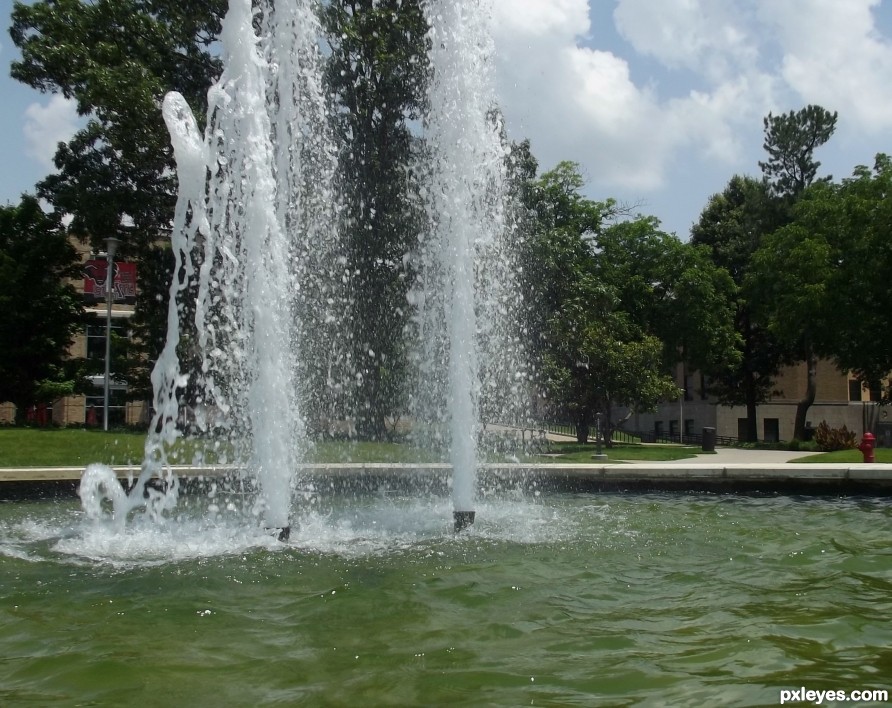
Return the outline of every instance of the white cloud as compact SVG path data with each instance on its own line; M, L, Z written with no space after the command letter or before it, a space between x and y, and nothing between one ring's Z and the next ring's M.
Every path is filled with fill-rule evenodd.
M760 17L774 34L783 54L780 75L802 103L818 103L829 110L839 110L841 123L850 122L853 128L874 133L892 128L892 94L888 91L889 78L892 74L892 43L877 30L874 14L880 5L879 0L847 0L843 3L832 0L760 0Z
M53 95L45 105L38 103L32 103L25 109L23 130L26 146L26 154L40 162L44 168L53 169L53 159L58 143L68 141L77 129L78 121L75 102L60 95Z
M614 15L617 30L641 54L652 56L669 67L690 69L716 80L742 68L755 65L758 57L749 10L744 2L726 3L713 0L661 0L658 4L648 0L619 0Z
M589 3L585 0L525 0L521 4L510 0L496 0L494 29L501 97L514 138L531 137L533 152L547 169L562 159L572 159L584 164L594 185L653 191L663 185L668 167L683 148L714 159L733 160L741 154L736 122L760 117L772 81L754 72L751 77L738 77L697 92L691 91L663 100L649 83L635 84L628 60L613 53L584 45L590 28ZM694 67L707 64L711 46L696 38L709 36L706 26L672 58L664 50L672 44L669 40L649 40L652 53L662 61L676 61ZM659 19L663 10L654 11L654 4L631 0L630 7L637 12L654 14ZM750 53L743 34L734 35L730 24L727 34L740 44L740 58ZM674 4L693 13L696 2L675 0ZM759 109L740 103L755 96ZM644 32L639 51L645 51ZM626 20L634 19L629 9Z
M516 0L510 1L496 0L494 7L494 14L497 26L508 22L524 35L575 34L581 30L583 34L588 32L590 25L587 2L578 0Z

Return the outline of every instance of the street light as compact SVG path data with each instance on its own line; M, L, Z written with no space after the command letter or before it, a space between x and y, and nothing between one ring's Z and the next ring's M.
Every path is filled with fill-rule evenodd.
M679 397L680 416L679 423L679 428L680 444L684 444L684 412L683 414L684 407L683 402L684 404L685 389L681 387Z
M601 439L601 419L602 413L597 411L596 416L596 455L600 458L602 454Z
M110 369L111 337L111 320L113 296L114 264L114 257L120 241L114 237L105 238L107 259L106 288L106 302L107 306L105 354L104 396L103 417L103 429L108 432L109 413Z

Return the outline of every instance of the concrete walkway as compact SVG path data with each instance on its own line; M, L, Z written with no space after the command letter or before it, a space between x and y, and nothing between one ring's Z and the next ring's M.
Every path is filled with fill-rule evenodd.
M757 450L726 447L720 447L713 453L697 454L695 458L660 461L659 465L688 465L692 463L705 464L721 467L726 465L749 464L783 464L795 459L806 457L811 453L807 451ZM628 461L627 464L633 464L654 465L654 461Z

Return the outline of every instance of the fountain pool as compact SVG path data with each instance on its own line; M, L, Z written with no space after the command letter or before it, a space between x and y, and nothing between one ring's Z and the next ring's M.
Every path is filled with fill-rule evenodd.
M76 502L0 504L0 656L0 701L5 704L224 705L457 705L776 705L781 688L888 689L892 666L892 553L888 543L892 522L888 500L665 494L624 495L567 493L480 499L478 524L459 536L451 532L451 500L445 496L424 502L394 493L328 501L302 520L300 537L286 545L227 515L223 498L217 518L206 515L203 501L183 498L177 522L163 525L136 520L123 531L87 521Z
M395 484L352 496L323 485L313 489L296 473L309 445L301 402L308 399L300 373L348 341L337 315L349 300L347 261L330 210L335 150L326 138L327 113L318 79L321 60L311 2L266 4L260 37L250 0L232 0L221 42L226 71L211 91L205 134L180 96L164 100L182 186L175 219L175 273L169 313L170 335L155 372L156 406L142 474L128 498L109 470L94 468L81 485L88 511L73 501L0 503L0 703L11 705L636 705L775 704L784 688L880 689L892 670L890 511L886 500L694 495L626 495L492 491L475 483L484 372L508 373L521 393L526 379L506 354L495 321L513 311L512 284L490 275L510 272L509 226L500 206L504 158L485 78L489 43L482 28L487 2L424 6L431 14L434 81L425 125L432 150L428 232L412 255L421 276L406 298L417 314L419 380L432 382L411 408L436 433L446 429L455 473L452 488L420 494ZM258 488L253 502L217 489L208 495L179 494L166 452L179 436L180 390L192 385L198 429L238 448L227 462L249 470ZM203 357L194 371L182 370L178 358L180 303L196 289L194 332ZM476 523L455 535L456 516L477 510ZM269 533L295 521L299 531L284 543ZM146 485L158 475L167 482L163 489ZM489 420L517 420L491 411Z

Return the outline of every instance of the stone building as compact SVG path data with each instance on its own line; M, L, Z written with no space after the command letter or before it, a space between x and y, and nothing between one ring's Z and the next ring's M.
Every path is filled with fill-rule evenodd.
M652 414L632 414L623 427L632 430L653 432L657 435L677 439L681 434L698 439L704 427L714 427L719 438L744 438L746 407L719 405L708 393L708 382L699 374L683 373L680 365L675 378L684 393L678 400L664 403ZM817 389L815 401L808 411L806 427L814 429L823 421L833 428L845 426L860 436L869 429L876 435L880 444L892 447L892 406L881 404L881 391L867 389L851 375L841 371L830 361L820 360L817 367ZM760 441L771 442L792 440L797 403L804 396L806 388L806 368L804 363L782 369L776 383L776 393L771 399L757 407L757 432Z

